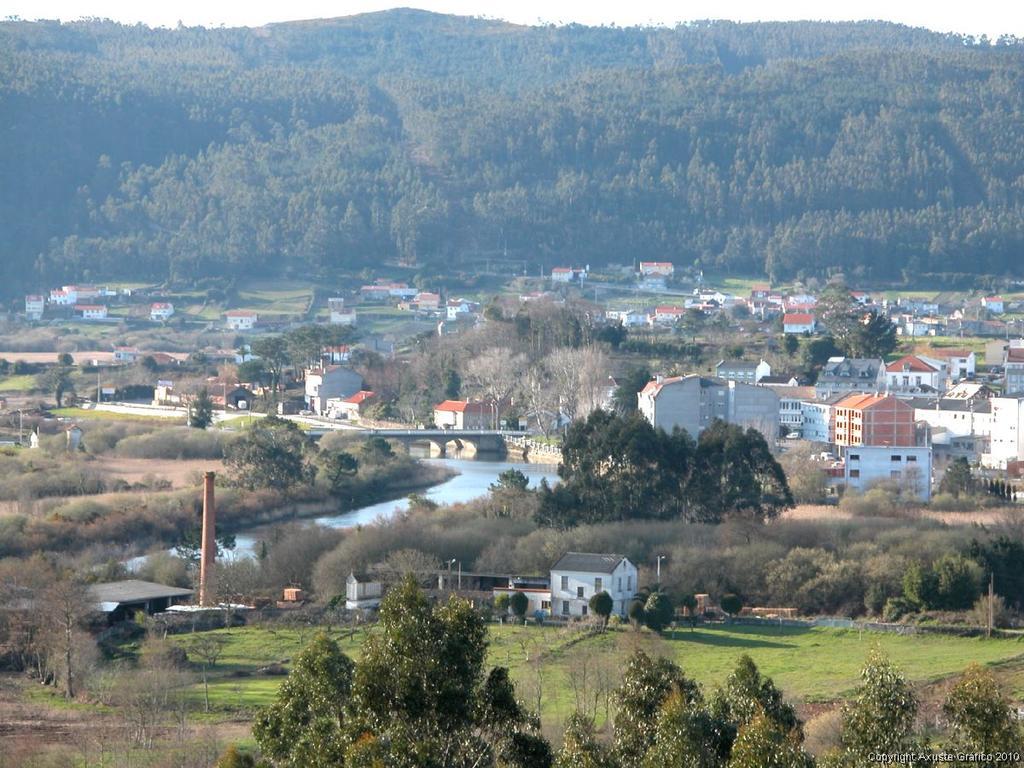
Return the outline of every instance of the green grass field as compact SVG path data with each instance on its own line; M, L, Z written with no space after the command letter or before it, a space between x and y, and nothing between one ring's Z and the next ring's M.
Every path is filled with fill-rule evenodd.
M71 407L55 409L51 410L55 416L78 420L127 421L137 421L158 423L162 425L168 425L178 423L184 423L184 417L176 414L167 417L129 413Z
M312 289L309 285L281 283L253 283L238 291L238 309L249 309L267 315L300 315L305 313L312 297Z
M489 664L508 666L522 694L529 699L541 687L542 718L547 726L557 727L576 707L571 676L584 660L617 677L623 660L636 648L671 658L709 691L725 679L742 653L750 654L763 673L773 678L789 699L798 702L831 702L848 696L859 683L859 672L871 648L878 645L903 671L909 679L919 684L933 683L955 675L974 662L999 668L1001 678L1016 697L1024 691L1024 640L963 638L941 635L901 635L820 628L800 629L773 627L705 627L692 631L683 628L659 637L622 628L589 637L573 630L551 627L491 625ZM210 675L211 707L221 715L246 711L270 703L283 677L254 674L262 667L294 658L314 634L315 629L282 629L248 627L214 632L226 640L222 657ZM364 631L335 630L332 634L340 639L345 652L357 659ZM188 647L189 635L172 636L172 642ZM196 684L193 695L200 701L203 686Z
M9 393L16 392L29 392L35 388L36 376L29 374L24 375L13 375L0 379L0 392L5 392Z

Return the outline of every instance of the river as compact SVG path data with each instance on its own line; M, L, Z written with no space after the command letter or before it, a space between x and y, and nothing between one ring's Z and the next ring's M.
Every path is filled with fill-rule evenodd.
M527 477L531 488L536 488L544 478L553 485L558 479L556 466L526 463L519 463L500 460L452 458L420 458L424 463L437 465L455 471L457 475L424 491L422 495L439 504L447 504L464 502L486 495L489 491L489 486L496 481L499 474L509 469L517 469ZM370 523L380 518L386 518L408 507L408 498L401 498L370 505L340 514L315 518L315 523L332 528L347 528ZM246 555L251 554L264 529L262 528L237 533L235 555Z

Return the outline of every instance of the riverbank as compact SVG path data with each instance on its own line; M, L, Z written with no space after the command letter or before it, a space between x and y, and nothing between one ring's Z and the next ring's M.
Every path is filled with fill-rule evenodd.
M155 548L166 548L177 544L190 530L198 526L201 497L198 486L174 491L107 493L100 497L80 496L67 498L42 514L13 513L0 517L0 556L26 556L35 551L75 553L88 549L112 549L111 555L130 557ZM249 491L222 485L217 486L218 528L224 533L235 533L288 520L309 519L401 500L410 493L423 492L454 477L453 469L401 457L354 477L346 490L345 507L319 487L308 486L285 493L267 490Z

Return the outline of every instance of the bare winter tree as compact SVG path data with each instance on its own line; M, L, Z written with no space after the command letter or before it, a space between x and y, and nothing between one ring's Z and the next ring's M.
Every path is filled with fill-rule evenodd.
M600 348L591 346L577 349L569 348L560 348L551 352L544 361L548 369L554 393L558 398L560 410L570 421L585 417L603 405L607 386L610 368L608 358Z
M527 415L535 423L545 437L549 435L558 413L558 396L553 387L551 373L543 360L528 367L524 373L521 383L521 390Z
M93 608L86 586L69 574L62 574L41 594L40 615L43 625L42 640L48 673L63 688L65 697L71 700L76 694L78 679L90 650L94 645L83 629L86 618Z
M494 419L496 428L500 422L503 406L517 389L528 364L524 355L514 353L506 348L495 347L485 350L466 365L465 381L472 388L496 404Z

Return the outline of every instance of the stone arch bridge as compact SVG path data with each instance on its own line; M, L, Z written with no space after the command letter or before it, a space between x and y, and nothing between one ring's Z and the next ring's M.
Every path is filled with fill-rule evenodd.
M379 437L404 444L407 448L414 445L424 445L428 447L432 455L446 456L452 450L459 452L467 448L476 453L504 455L506 451L506 439L511 438L523 438L526 432L507 430L466 430L444 429L414 429L410 430L392 429L369 429L358 432L361 437Z

